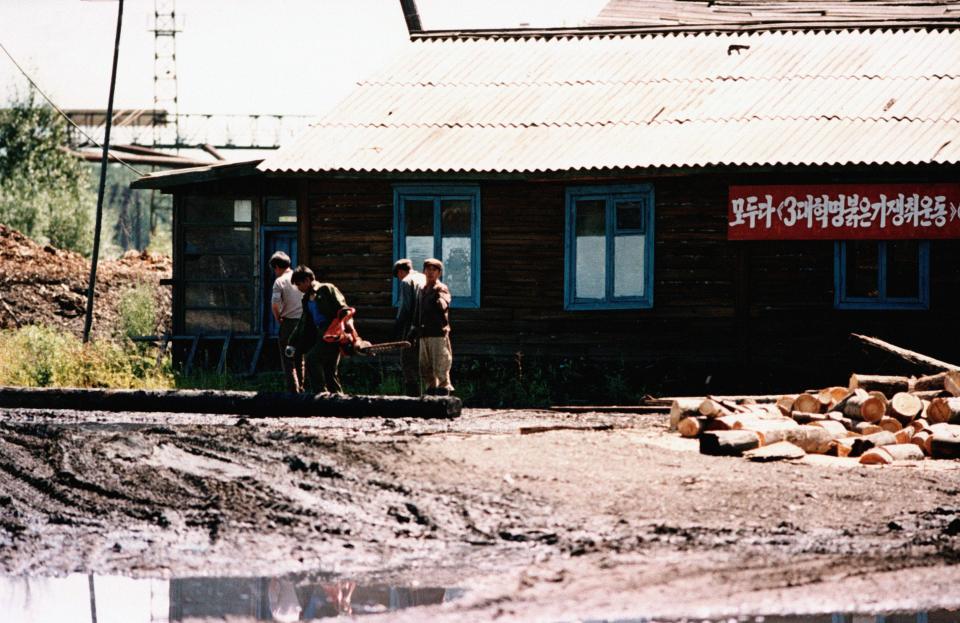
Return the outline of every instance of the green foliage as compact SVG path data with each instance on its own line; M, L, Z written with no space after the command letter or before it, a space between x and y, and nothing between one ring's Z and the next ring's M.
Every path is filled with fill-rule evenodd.
M175 385L177 389L200 389L246 391L269 392L285 392L285 383L281 372L265 372L252 377L228 372L224 373L199 368L192 370L189 375L178 371L175 376Z
M172 251L172 195L146 190L132 190L129 183L139 178L137 174L122 165L114 163L108 164L103 217L103 237L101 241L101 254L105 257L118 257L128 250L144 250L170 255ZM92 185L97 185L99 178L99 164L87 163L88 175ZM145 173L153 172L157 167L136 166Z
M404 391L403 386L402 376L399 366L386 362L381 358L365 358L353 357L341 359L340 369L341 383L346 393L365 395L403 395Z
M89 254L91 241L91 212L95 203L95 194L81 161L63 149L68 143L66 122L51 107L37 103L35 94L31 91L27 97L15 100L6 109L0 109L0 221L35 239L45 239L55 246Z
M120 297L118 304L118 321L117 332L120 336L128 338L153 334L157 328L156 295L155 287L151 284L145 283L124 292Z
M127 341L96 341L84 345L79 338L51 327L30 326L0 333L0 351L5 354L0 360L0 385L43 387L167 388L172 386L173 380L168 361L163 361L158 365L154 357L149 357Z
M468 407L507 407L532 408L560 404L637 404L647 390L646 370L639 365L620 361L596 361L583 358L570 358L524 357L522 353L516 353L512 359L475 357L460 361L456 360L452 376L456 393Z
M172 371L169 355L157 362L154 348L136 344L123 337L84 344L71 334L47 327L32 326L0 333L0 385L135 388L213 389L271 392L285 392L284 376L278 371L265 371L253 377L231 373L219 374L198 367L188 375ZM456 393L468 407L536 408L557 404L636 404L645 393L645 368L623 362L598 362L585 359L526 358L518 354L512 358L472 357L455 362L453 377ZM341 364L341 377L346 393L376 395L403 395L403 383L398 362L381 359L347 358ZM144 291L134 290L127 299L130 311L121 311L124 327L136 327L138 322L146 322Z

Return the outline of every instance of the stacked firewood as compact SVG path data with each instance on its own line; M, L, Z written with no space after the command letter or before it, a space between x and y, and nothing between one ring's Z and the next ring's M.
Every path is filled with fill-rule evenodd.
M897 461L960 458L960 371L950 371L919 378L853 374L847 387L832 387L777 397L731 397L677 398L671 405L671 428L685 437L699 438L701 453L716 455L744 455L758 460L800 457L807 453L859 458L864 464L887 464Z

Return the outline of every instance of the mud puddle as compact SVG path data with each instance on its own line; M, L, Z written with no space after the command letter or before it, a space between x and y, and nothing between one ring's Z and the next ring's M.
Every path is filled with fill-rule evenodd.
M346 594L353 613L392 623L483 621L711 621L814 621L875 622L877 614L835 619L833 613L889 613L883 621L960 622L960 614L939 612L960 605L960 470L827 468L813 464L755 464L737 459L705 457L667 431L666 419L626 415L467 410L455 421L293 419L271 420L180 414L0 410L0 575L29 579L30 588L0 579L0 621L92 621L88 574L93 574L98 621L255 620L294 620L344 609ZM68 580L75 584L66 592L41 597L40 584ZM131 614L110 603L118 594L146 605ZM199 587L170 580L141 582L120 577L201 578ZM199 609L215 601L235 609L209 613ZM438 587L470 587L462 600ZM27 593L32 608L70 608L26 613ZM827 613L818 618L791 617L788 613Z
M603 622L607 623L957 623L960 619L960 611L950 610L938 610L903 613L870 614L840 613L831 613L807 615L783 616L758 616L718 619L677 619L669 620L637 619Z
M382 614L413 607L447 603L464 595L466 589L415 585L362 584L350 579L305 574L277 577L192 577L168 579L136 579L124 577L74 574L58 578L0 576L0 601L3 605L5 623L45 623L65 621L107 623L162 623L202 619L268 621L306 621L346 615Z

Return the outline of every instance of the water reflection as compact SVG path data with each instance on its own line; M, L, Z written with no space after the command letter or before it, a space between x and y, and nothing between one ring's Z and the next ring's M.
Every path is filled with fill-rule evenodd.
M279 622L313 620L342 615L357 615L385 612L410 607L442 603L462 596L464 589L418 586L364 585L348 579L328 579L315 576L291 576L271 578L182 578L170 580L139 579L105 576L72 575L64 578L0 577L0 619L5 623L43 623L69 621L103 623L166 623L199 618L239 618Z
M191 618L208 617L245 616L259 620L284 622L316 619L344 614L357 615L385 612L410 607L442 603L460 596L465 591L440 587L408 587L377 585L363 585L348 579L313 580L303 577L286 577L282 578L235 579L223 578L194 578L173 580L170 584L170 621L178 621Z
M444 603L463 596L465 589L436 587L361 584L349 579L317 575L304 575L267 578L180 578L171 580L135 579L112 576L72 575L64 578L0 577L0 623L167 623L200 619L277 621L281 622L308 621L343 615L358 615L387 612L412 607ZM910 613L789 615L785 616L750 616L721 619L658 619L646 618L620 619L616 623L960 623L960 612L947 610Z
M651 619L643 618L612 621L589 621L586 623L960 623L960 612L953 610L939 610L937 611L906 613L868 614L834 613L830 614L770 616L751 616L733 617L722 619Z

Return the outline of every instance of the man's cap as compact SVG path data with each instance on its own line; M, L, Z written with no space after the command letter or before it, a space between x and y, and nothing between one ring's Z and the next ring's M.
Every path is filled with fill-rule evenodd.
M429 266L432 266L438 269L442 272L443 270L443 263L439 259L433 258L429 258L424 261L423 265L425 269Z
M400 270L411 271L413 267L412 260L405 258L396 261L393 266L393 274L396 275Z

